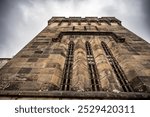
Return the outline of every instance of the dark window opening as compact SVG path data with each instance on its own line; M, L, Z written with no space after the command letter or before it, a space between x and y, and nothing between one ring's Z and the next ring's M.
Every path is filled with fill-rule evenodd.
M100 91L100 85L99 81L98 72L95 62L92 51L91 46L89 42L87 42L85 43L87 56L88 67L90 76L91 84L92 91Z
M128 81L122 69L115 58L114 57L111 51L108 47L106 43L105 42L101 42L101 44L103 48L107 58L109 62L112 67L114 72L116 75L117 79L119 82L122 88L125 92L132 92L133 90L129 83L128 82Z
M73 26L72 30L75 30L75 26Z
M85 25L84 28L85 32L87 29Z
M44 52L42 51L35 51L34 53L38 54L42 54Z
M82 22L78 21L78 25L81 25L81 23Z
M99 30L97 26L96 25L95 28L98 32Z
M72 40L69 44L68 49L68 51L66 59L64 68L63 72L63 76L61 86L61 90L64 91L69 91L70 89L70 83L72 75L73 63L73 59L74 45L73 41Z

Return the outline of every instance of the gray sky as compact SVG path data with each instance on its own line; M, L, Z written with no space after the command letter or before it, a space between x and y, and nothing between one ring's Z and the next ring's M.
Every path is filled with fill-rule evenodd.
M130 30L146 40L146 41L150 42L150 6L150 0L0 0L0 57L11 57L13 56L19 51L32 39L45 27L47 26L47 21L53 16L63 16L67 17L72 16L79 16L83 17L88 16L95 16L99 17L106 16L114 16L123 22L121 23Z

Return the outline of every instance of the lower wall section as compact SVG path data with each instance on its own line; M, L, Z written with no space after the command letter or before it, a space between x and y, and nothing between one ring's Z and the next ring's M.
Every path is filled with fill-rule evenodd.
M138 76L134 78L131 82L132 86L133 86L135 91L140 92L150 92L150 76Z

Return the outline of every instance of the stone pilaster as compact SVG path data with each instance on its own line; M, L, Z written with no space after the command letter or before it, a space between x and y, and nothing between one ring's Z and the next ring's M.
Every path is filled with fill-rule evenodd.
M79 91L83 91L90 90L91 86L90 88L90 81L88 71L88 69L86 57L85 45L85 41L83 39L79 38L77 39L76 40L74 54L73 72L72 83L72 90Z

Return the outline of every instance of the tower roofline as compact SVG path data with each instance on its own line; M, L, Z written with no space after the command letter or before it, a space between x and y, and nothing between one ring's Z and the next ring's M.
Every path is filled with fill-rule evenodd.
M115 17L99 17L101 18L95 17L89 17L91 16L85 17L67 17L69 18L61 16L60 17L58 16L54 16L56 17L52 17L48 22L49 25L51 22L55 22L68 21L85 21L89 22L87 21L95 22L99 21L103 22L107 22L110 23L115 22L121 25L121 21Z

